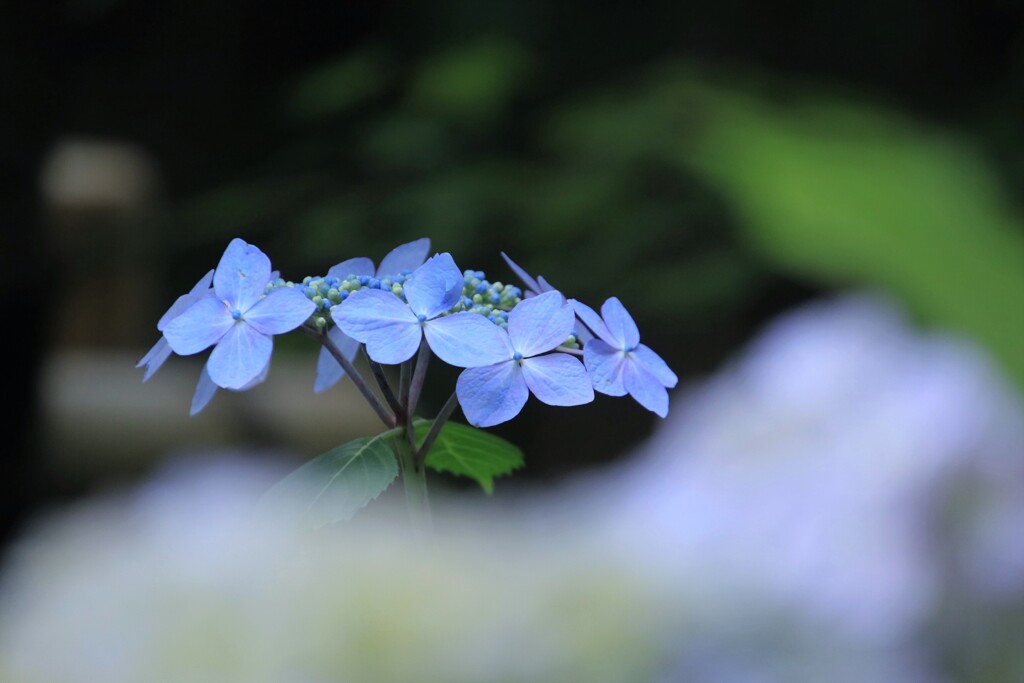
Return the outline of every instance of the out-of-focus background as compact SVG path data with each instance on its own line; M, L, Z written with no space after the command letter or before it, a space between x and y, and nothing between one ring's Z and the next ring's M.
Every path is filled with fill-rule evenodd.
M174 358L144 386L134 364L159 337L155 325L163 311L217 261L232 236L258 244L287 279L319 274L346 257L380 257L397 244L426 235L462 267L484 270L491 280L514 281L499 251L593 307L614 294L634 313L644 341L662 355L682 380L665 423L627 399L602 397L582 408L553 409L531 401L518 419L494 430L524 448L528 465L481 505L503 506L560 487L578 512L599 491L622 503L623 535L665 524L665 543L699 556L716 537L720 565L680 563L700 595L701 578L740 565L784 595L813 594L828 604L814 618L848 615L857 633L881 633L882 623L849 615L879 585L911 603L881 621L901 624L882 648L911 641L921 680L1020 680L1024 593L1024 442L1020 430L1024 356L1024 7L1011 1L856 3L657 2L638 5L524 2L379 3L69 0L0 6L0 85L6 122L0 129L0 160L7 441L0 472L0 522L7 543L42 513L142 481L181 459L232 448L244 462L293 465L376 426L348 385L313 395L316 350L306 338L280 339L268 382L244 394L220 392L204 412L190 419L187 408L203 359ZM763 680L715 668L723 651L754 653L725 625L666 667L705 680ZM437 363L424 399L440 406L456 376ZM457 481L438 478L433 485L475 505L480 494ZM753 500L777 511L777 526L748 526ZM756 552L778 556L777 576L750 548L801 530L792 545L769 543ZM885 541L871 539L897 520L909 526ZM909 544L922 551L911 560L892 555ZM645 481L661 487L645 509ZM579 477L608 480L588 488ZM820 513L819 527L799 526Z

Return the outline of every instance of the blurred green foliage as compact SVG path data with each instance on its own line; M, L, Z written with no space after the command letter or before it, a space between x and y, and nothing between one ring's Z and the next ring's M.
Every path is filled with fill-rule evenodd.
M744 324L765 300L793 301L804 294L799 287L876 286L899 296L927 321L966 333L988 345L1016 380L1024 386L1024 242L1019 221L987 159L968 140L871 104L768 78L710 77L668 61L598 88L539 97L535 55L505 40L480 40L418 60L402 60L382 47L369 46L312 70L287 90L288 134L253 167L251 179L234 182L182 206L181 224L206 241L244 233L283 257L288 266L315 272L356 254L379 256L399 241L425 235L467 267L486 268L493 280L509 277L496 256L503 249L574 296L596 303L613 293L623 298L665 349L669 360L685 371L712 367L750 331Z

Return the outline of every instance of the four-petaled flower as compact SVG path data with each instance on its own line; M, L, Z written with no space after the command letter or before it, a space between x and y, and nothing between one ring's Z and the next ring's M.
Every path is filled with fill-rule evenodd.
M315 305L300 292L290 287L281 287L264 296L265 288L272 278L269 258L256 247L236 238L229 245L214 272L214 296L201 299L167 325L164 334L172 350L179 355L192 355L216 344L205 368L213 383L223 388L241 390L258 378L269 362L273 346L272 336L291 331L303 323L315 310Z
M424 336L433 353L447 363L461 368L493 362L481 359L474 345L474 340L494 333L499 328L478 314L467 312L446 315L460 299L464 282L463 275L448 252L434 256L412 273L404 284L405 302L391 292L369 289L357 290L341 304L332 309L333 320L345 334L365 344L367 353L374 361L385 364L400 364L415 354Z
M479 336L473 340L479 358L489 360L484 367L472 367L462 372L457 382L457 395L467 420L477 427L488 427L510 420L520 412L531 392L545 404L560 406L580 405L592 401L594 396L591 382L583 365L571 355L560 353L544 354L555 349L564 342L572 331L575 320L573 309L557 291L550 291L520 302L509 314L507 331L493 325L494 333Z
M639 331L631 316L618 299L612 296L603 304L601 316L580 301L571 300L576 313L597 337L587 342L584 348L584 361L597 391L612 396L630 395L644 407L663 418L668 413L668 397L666 389L677 385L677 377L660 357L647 346L639 343Z
M410 273L422 265L429 254L431 242L428 237L400 245L387 254L376 269L371 258L359 257L346 260L330 268L328 276L343 279L353 276L361 276L382 278ZM345 371L324 345L320 350L314 387L314 393L320 393L327 390L345 376ZM351 361L358 351L360 343L346 335L337 327L333 327L327 334L346 359Z

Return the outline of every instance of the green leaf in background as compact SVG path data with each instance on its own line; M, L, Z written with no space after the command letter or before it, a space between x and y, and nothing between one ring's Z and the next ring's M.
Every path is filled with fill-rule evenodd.
M443 427L426 459L426 465L434 470L472 478L490 495L493 491L493 478L508 474L524 465L523 455L519 448L501 438L477 428L448 421ZM422 442L431 426L433 421L417 421L416 428L417 441Z
M300 515L313 526L318 527L331 523L351 519L354 514L388 488L397 476L398 470L394 455L386 443L387 433L376 436L360 438L337 447L310 461L290 474L268 491L261 502L269 509Z
M782 101L751 95L738 89L692 86L679 89L703 121L697 143L681 156L689 166L717 186L735 210L753 246L781 267L829 284L871 284L897 294L927 321L970 334L988 348L1020 386L1024 387L1024 239L1019 211L1003 193L991 163L969 140L862 102L847 102L808 92Z

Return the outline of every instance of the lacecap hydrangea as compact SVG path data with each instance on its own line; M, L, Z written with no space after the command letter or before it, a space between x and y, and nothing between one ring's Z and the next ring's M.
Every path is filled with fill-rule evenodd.
M530 395L550 406L575 406L593 401L595 392L613 396L630 395L642 406L664 418L668 410L668 390L676 385L677 377L654 351L641 343L638 329L625 307L614 297L604 302L600 313L566 296L542 277L533 278L505 254L501 254L526 288L487 279L482 271L459 269L450 253L431 253L430 240L425 238L397 246L377 264L367 257L350 258L327 269L327 274L288 281L272 270L270 259L257 247L237 238L231 241L215 269L202 278L190 292L178 298L156 325L163 336L138 364L146 367L144 382L173 354L192 355L211 349L191 405L192 414L204 409L219 388L242 392L262 382L268 374L275 336L298 330L315 339L321 346L313 389L321 393L347 375L389 430L377 438L390 446L405 477L432 464L426 459L433 445L458 429L442 429L455 408L460 406L468 422L478 429L504 423L519 414ZM450 400L433 421L414 417L430 357L463 369ZM375 388L353 363L364 353ZM397 390L385 366L399 366Z

